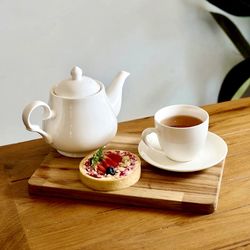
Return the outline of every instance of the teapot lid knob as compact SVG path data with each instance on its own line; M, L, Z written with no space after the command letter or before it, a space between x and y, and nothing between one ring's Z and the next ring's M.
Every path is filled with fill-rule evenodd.
M80 68L76 66L75 65L71 71L72 80L81 80L82 78L82 72L81 68Z

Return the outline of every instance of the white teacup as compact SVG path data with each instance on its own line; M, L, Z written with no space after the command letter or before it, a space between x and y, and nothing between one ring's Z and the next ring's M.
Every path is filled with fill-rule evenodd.
M142 134L142 139L146 145L155 150L165 155L169 158L175 161L190 161L194 159L204 146L207 137L209 121L209 116L207 112L203 109L197 106L189 105L181 105L174 105L165 107L156 112L154 117L155 127L145 129ZM159 142L159 146L155 145L150 138L150 134L156 134Z

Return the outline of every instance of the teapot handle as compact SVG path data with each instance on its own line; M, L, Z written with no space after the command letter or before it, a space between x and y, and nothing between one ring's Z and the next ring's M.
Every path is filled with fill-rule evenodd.
M43 113L43 120L46 120L51 118L54 117L54 113L47 104L41 101L34 101L30 103L24 108L22 115L22 119L25 126L27 130L39 133L45 140L47 143L51 144L52 142L52 138L48 133L41 129L39 125L32 124L30 121L30 118L32 111L38 107L43 107L44 112Z

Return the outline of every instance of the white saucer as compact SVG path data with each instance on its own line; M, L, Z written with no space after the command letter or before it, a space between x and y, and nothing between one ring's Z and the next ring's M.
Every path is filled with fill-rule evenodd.
M228 148L226 142L220 137L212 132L208 132L207 140L205 145L199 154L194 160L187 162L177 162L170 159L157 151L150 148L142 141L140 141L138 148L139 153L142 158L147 162L152 165L161 169L170 171L179 172L191 172L203 170L211 167L222 161L227 156Z

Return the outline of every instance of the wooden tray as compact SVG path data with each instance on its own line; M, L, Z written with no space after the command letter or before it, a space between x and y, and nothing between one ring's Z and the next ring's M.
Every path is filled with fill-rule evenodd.
M213 213L217 207L220 187L224 165L224 161L208 169L202 171L191 173L177 173L161 170L154 167L142 160L142 174L138 183L131 187L118 191L102 192L92 190L83 185L79 178L79 163L82 159L75 159L62 156L55 151L51 151L47 156L29 180L29 193L34 194L89 200L110 202L122 204L143 206L156 208L182 210L197 213ZM118 134L112 142L106 148L129 150L129 151L139 154L137 149L140 138L140 134Z

